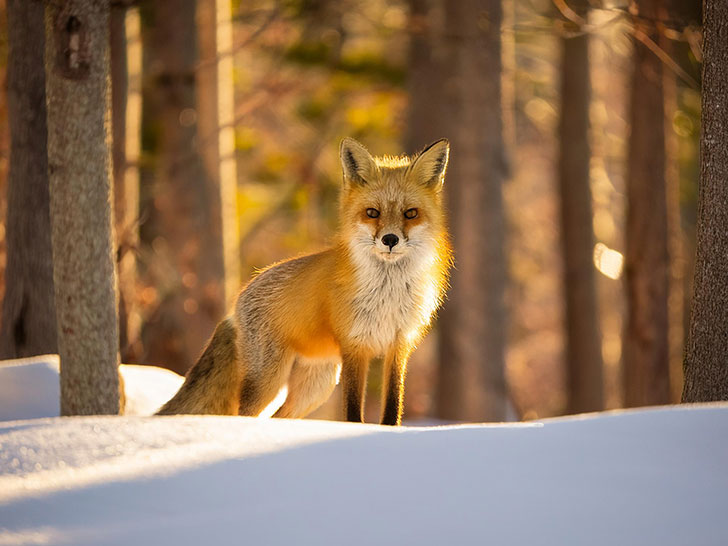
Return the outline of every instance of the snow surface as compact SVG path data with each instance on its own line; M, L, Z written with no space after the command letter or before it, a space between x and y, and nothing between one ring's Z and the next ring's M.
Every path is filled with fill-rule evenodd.
M334 422L233 417L114 417L32 418L58 414L58 356L49 356L0 366L0 416L24 417L24 421L0 422L0 546L21 544L122 545L330 544L365 545L381 544L608 545L728 545L728 404L671 407L597 414L517 424L395 428ZM153 367L123 366L129 411L150 414L177 389L182 377Z
M56 353L4 362L0 364L0 421L59 416L60 409L59 398L59 357ZM128 365L120 365L120 371L124 380L126 400L125 415L152 415L163 403L174 395L184 380L182 376L168 370L152 366Z
M392 428L331 422L222 417L101 417L57 418L0 423L0 544L357 544L698 545L728 545L728 405L668 408L560 419L528 424Z

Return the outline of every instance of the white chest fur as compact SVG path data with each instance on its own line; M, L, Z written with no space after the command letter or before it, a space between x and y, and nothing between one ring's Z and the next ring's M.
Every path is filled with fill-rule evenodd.
M430 317L437 306L436 300L437 296L433 281L429 277L425 268L414 260L406 258L394 263L386 263L369 255L357 260L356 278L358 283L353 303L354 318L350 333L353 342L373 349L378 353L384 353L398 335L409 339L429 323Z

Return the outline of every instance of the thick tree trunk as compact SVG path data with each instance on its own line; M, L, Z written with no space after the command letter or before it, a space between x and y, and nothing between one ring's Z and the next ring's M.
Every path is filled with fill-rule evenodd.
M153 207L145 231L153 242L155 278L159 301L156 313L147 323L143 337L145 348L145 360L184 373L194 362L224 311L224 265L218 191L210 192L198 148L198 124L199 118L196 84L197 53L196 4L195 0L181 0L177 2L156 2L149 7L153 10L153 25L149 32L148 63L154 84L149 100L154 103L146 111L156 118L153 122L159 134L160 147L153 186L151 190Z
M10 358L57 352L57 347L49 209L45 80L43 55L44 31L44 6L40 0L7 0L9 54L8 63L8 114L11 136L6 232L7 248L6 286L0 334L0 358Z
M562 38L561 79L561 104L559 134L560 151L559 160L559 194L561 209L561 235L564 270L563 285L565 302L566 363L568 394L567 413L578 413L603 409L602 358L593 259L594 240L592 218L592 200L590 186L589 108L590 104L589 45L588 33L576 36ZM587 10L580 10L580 15L586 19Z
M623 344L625 406L639 406L669 403L670 397L669 379L668 312L669 281L670 275L667 204L664 102L662 61L640 41L635 38L634 42L630 124L632 131L629 143L629 160L627 180L626 255L625 261L628 313ZM639 0L637 5L640 16L653 20L663 15L659 0ZM635 21L635 32L641 32L655 42L661 41L653 23L643 23L638 17Z
M61 362L61 415L119 413L118 341L115 267L112 241L109 58L109 3L90 0L68 0L64 2L47 2L45 16L46 40L46 86L48 117L48 164L50 184L50 207L54 281L57 306L58 339Z
M439 320L440 360L436 398L438 415L445 419L476 420L504 420L508 405L504 366L504 349L507 330L504 303L506 283L506 263L504 249L505 227L502 192L506 171L501 104L501 55L500 40L502 9L500 0L469 0L445 3L446 76L443 84L447 107L445 136L451 139L452 155L445 187L456 261L449 294Z
M140 150L141 100L141 49L140 18L138 9L114 5L111 10L111 22L110 26L113 151L114 195L114 221L116 237L118 278L119 282L119 341L122 361L128 362L137 358L140 352L140 315L136 305L136 251L139 241L138 217L139 205L139 181L138 162Z
M696 262L689 334L684 365L685 380L682 401L689 402L728 400L728 108L728 4L715 0L705 0L703 7L704 22L701 163Z
M197 13L201 62L197 72L198 100L198 121L199 147L204 167L205 180L209 196L210 216L220 220L215 222L221 233L215 233L216 238L222 237L224 303L230 306L240 289L240 275L239 236L237 212L237 175L235 151L234 121L235 117L234 104L233 68L232 9L230 0L198 0Z

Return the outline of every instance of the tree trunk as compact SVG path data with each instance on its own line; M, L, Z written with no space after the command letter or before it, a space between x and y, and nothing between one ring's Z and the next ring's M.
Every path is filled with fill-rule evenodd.
M432 142L445 136L443 124L444 118L442 110L443 100L441 86L432 84L433 74L439 74L443 68L444 56L443 42L436 34L443 31L438 27L439 19L434 12L432 2L428 0L409 0L409 29L410 33L408 87L409 104L408 119L404 141L404 146L407 153L413 154Z
M234 121L235 117L234 102L233 70L232 9L230 0L198 0L197 13L201 62L197 72L198 100L198 130L201 155L204 167L204 178L210 198L210 216L220 220L215 222L221 233L215 233L215 238L222 238L224 301L226 305L231 305L240 288L240 278L239 237L237 211L237 175L235 151Z
M141 109L141 52L140 18L138 9L114 5L111 10L111 22L110 27L113 148L114 198L114 220L116 239L119 292L119 343L122 361L128 362L138 358L140 351L140 315L136 305L136 252L139 242L139 177L138 164L140 149Z
M589 34L580 34L575 36L562 38L561 79L561 104L559 134L560 151L559 160L559 194L561 209L561 236L563 259L563 285L565 303L566 362L568 393L567 413L577 413L602 410L603 406L601 339L598 318L593 259L594 240L592 218L592 199L590 185L589 109L590 105ZM578 13L586 20L587 10L582 8Z
M728 400L728 184L728 112L726 108L728 104L728 3L712 0L705 0L703 7L704 20L701 167L697 237L697 251L690 325L684 365L685 382L682 398L683 402Z
M44 33L43 26L43 5L41 1L7 0L9 53L8 64L8 115L11 135L7 218L6 222L7 262L5 278L6 287L0 333L0 358L13 358L46 353L56 353L58 349L56 331L49 206L45 81L43 54Z
M506 171L501 104L501 55L500 40L502 9L500 0L470 0L445 3L446 70L443 85L447 108L445 135L452 140L452 156L445 185L455 256L455 261L450 290L439 320L440 358L436 398L438 415L445 419L472 420L504 420L508 404L504 367L504 351L506 332L504 293L506 286L506 263L504 251L505 225L502 192Z
M45 16L46 40L46 87L48 115L48 167L49 171L51 232L59 349L61 360L61 415L119 413L118 336L116 308L116 280L112 241L110 129L109 48L109 3L90 0L68 0L64 2L47 2Z
M640 41L634 39L630 122L632 130L630 139L627 180L626 254L625 261L628 313L623 345L625 406L642 406L670 403L669 380L668 305L670 269L668 243L668 215L667 206L664 102L662 61ZM655 42L660 42L659 35L650 21L664 16L659 0L639 0L637 4L639 15L647 20L635 19L635 32L640 32Z
M150 5L154 17L149 36L148 56L153 85L148 112L155 118L152 122L159 135L158 163L152 188L152 207L145 231L154 251L152 281L156 285L159 307L147 323L144 332L145 360L184 373L194 362L224 311L224 265L219 200L219 191L210 192L198 150L198 107L196 85L197 52L196 5L195 0L181 0L177 2L157 2Z

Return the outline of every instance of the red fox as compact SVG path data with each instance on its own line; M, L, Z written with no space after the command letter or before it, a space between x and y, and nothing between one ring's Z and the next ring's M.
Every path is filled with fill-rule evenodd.
M437 141L413 157L372 157L361 144L347 137L339 146L343 177L339 212L340 228L331 249L278 263L262 271L240 291L233 313L219 324L208 345L176 395L160 409L159 414L199 414L258 415L287 384L287 398L274 416L297 418L306 416L328 399L341 376L347 421L362 421L367 373L371 358L384 357L384 376L382 424L400 425L402 415L405 371L408 357L425 332L444 295L452 259L442 201L442 189L449 156L448 140Z

